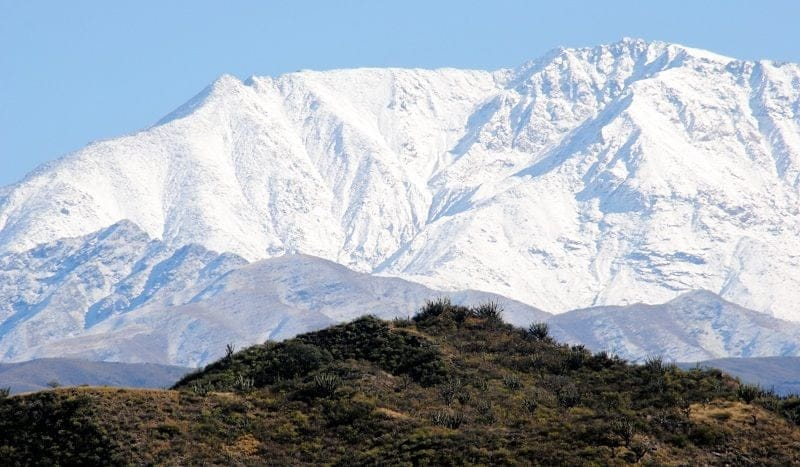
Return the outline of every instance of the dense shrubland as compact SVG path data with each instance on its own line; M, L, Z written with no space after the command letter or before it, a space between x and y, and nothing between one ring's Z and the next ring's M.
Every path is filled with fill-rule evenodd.
M558 344L549 337L546 324L534 324L524 330L503 324L501 307L491 303L472 308L453 305L445 299L431 302L412 318L390 322L368 317L278 343L270 342L233 353L179 382L172 391L66 389L0 400L0 456L20 464L41 451L45 463L158 463L281 464L312 463L352 465L384 462L414 464L631 464L635 463L788 464L800 462L800 397L779 397L713 370L682 370L655 357L637 366L603 353L593 354L583 347Z

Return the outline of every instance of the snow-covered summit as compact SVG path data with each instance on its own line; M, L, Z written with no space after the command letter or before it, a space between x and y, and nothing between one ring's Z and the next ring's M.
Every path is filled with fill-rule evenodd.
M319 256L365 272L399 276L438 287L480 289L500 293L552 312L593 305L667 301L686 290L707 289L746 307L800 320L792 304L800 301L800 199L800 66L792 64L741 61L674 44L627 39L613 44L581 49L558 49L520 67L498 71L374 69L307 71L244 81L226 75L156 125L138 133L94 144L37 170L16 185L0 191L0 252L22 252L44 242L85 235L127 218L172 249L191 243L255 260L295 252Z

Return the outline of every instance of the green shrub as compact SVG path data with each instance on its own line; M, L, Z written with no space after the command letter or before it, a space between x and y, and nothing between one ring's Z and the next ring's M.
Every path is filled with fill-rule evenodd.
M626 417L621 417L611 421L610 430L611 434L619 438L622 444L629 447L636 432L634 421Z
M561 388L556 394L557 399L559 406L566 409L571 408L577 405L581 402L581 396L580 392L577 387L572 384L568 384Z
M196 382L192 382L189 387L192 392L197 395L204 396L208 394L214 390L214 386L210 383Z
M749 404L753 402L757 398L762 395L763 392L760 387L756 385L744 384L740 384L737 389L737 396L746 403Z
M391 330L386 323L374 317L366 316L347 324L296 337L297 341L307 343L326 350L332 357L338 360L356 359L369 361L376 364L386 371L394 375L408 374L417 383L428 386L444 381L447 371L438 351L426 341L417 336L401 330Z
M534 340L544 341L550 339L549 332L549 325L544 322L537 322L530 325L527 331L527 336Z
M497 417L492 402L487 400L480 400L476 403L475 407L480 419L484 423L489 424L493 424L497 421Z
M522 388L523 384L521 380L517 375L513 374L508 374L503 376L503 383L505 387L511 390L517 390Z
M502 318L503 310L497 301L489 301L478 306L472 309L472 313L477 317L491 323L502 322Z
M459 378L453 378L442 384L439 389L439 394L444 403L449 406L455 401L457 400L462 404L467 403L471 397L466 387Z
M796 395L790 395L784 398L783 398L776 404L778 407L777 412L794 424L800 427L800 396Z
M452 411L437 411L432 414L431 421L434 425L453 429L457 429L461 426L465 419L465 418L462 412Z
M523 407L527 413L534 413L538 407L538 403L535 399L525 397L527 398L523 398Z
M293 378L297 376L303 376L317 370L326 364L330 363L333 359L327 350L316 345L296 340L290 340L281 345L277 346L275 350L275 354L271 360L269 365L262 369L255 377L265 382L272 382L275 376L279 376L285 378Z
M329 397L335 394L341 383L340 379L336 374L324 373L315 376L313 381L315 394L324 397Z
M242 374L238 374L235 380L234 388L239 391L248 391L254 387L254 378L247 377Z
M445 296L446 297L440 297L426 302L426 303L418 313L413 316L413 320L416 322L422 322L440 316L453 308L450 298Z
M576 345L571 348L566 360L566 365L568 369L573 371L578 369L582 367L591 357L591 353L582 345Z
M698 446L717 446L722 444L726 437L726 433L722 430L713 426L705 424L699 424L692 427L689 435L689 439Z
M155 428L156 436L163 439L168 439L180 434L182 430L179 426L171 423L162 423Z
M659 356L649 356L644 360L643 367L648 370L655 373L660 373L664 371L664 366L663 357Z
M110 439L100 427L92 408L92 401L84 396L78 396L46 391L27 396L16 397L3 400L0 404L0 451L3 465L115 465L120 463L114 454L118 443Z
M375 407L371 402L358 399L343 399L323 399L323 412L328 422L328 426L347 426L355 424L358 421L367 418L374 411Z

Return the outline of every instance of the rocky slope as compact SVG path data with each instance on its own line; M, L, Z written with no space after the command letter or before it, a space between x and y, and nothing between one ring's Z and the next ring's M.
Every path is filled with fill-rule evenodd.
M9 361L36 345L45 345L59 338L89 332L102 322L148 304L156 304L163 308L184 303L192 298L193 294L231 270L247 262L233 254L216 254L194 243L175 249L158 240L154 240L131 222L123 221L83 237L63 239L41 245L25 252L0 255L0 359ZM59 357L64 355L56 353L47 356Z

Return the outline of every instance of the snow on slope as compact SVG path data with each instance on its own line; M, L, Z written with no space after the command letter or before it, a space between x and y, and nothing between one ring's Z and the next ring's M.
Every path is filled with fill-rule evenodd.
M669 361L692 362L727 357L800 356L800 324L781 320L730 303L708 291L696 291L684 294L662 305L605 306L572 311L555 316L548 321L552 336L561 341L582 344L595 351L607 351L629 360L642 361L647 358L660 356Z
M356 272L336 263L309 255L291 254L247 264L240 256L214 253L194 244L172 250L161 241L153 240L132 223L124 221L87 236L56 241L23 253L0 255L0 351L4 361L23 361L35 358L67 356L109 361L162 363L198 367L221 357L228 342L240 347L271 340L280 340L370 313L386 319L410 316L431 298L447 294L456 303L475 304L493 300L504 306L504 319L523 328L533 322L549 321L554 337L598 350L607 350L636 361L657 353L673 360L692 361L721 357L785 356L800 355L800 324L787 322L734 305L709 292L691 292L662 305L638 305L582 309L555 316L498 295L470 290L443 293L402 279Z
M200 367L223 356L226 344L232 343L239 347L260 343L270 339L279 340L368 314L373 314L383 318L407 317L415 312L428 300L441 295L438 291L402 279L377 277L353 271L333 262L305 255L286 255L234 269L201 287L190 288L196 294L184 302L170 306L158 301L112 316L89 329L40 342L9 360L17 361L52 356L67 356L110 361L151 362ZM447 293L455 303L475 304L493 300L504 306L504 319L519 326L546 320L551 315L526 305L491 294L473 291Z
M43 167L0 195L0 251L21 252L43 242L84 235L126 218L174 249L193 242L215 251L230 251L251 261L296 252L323 257L362 271L406 278L440 288L490 290L553 312L594 305L666 301L687 290L708 289L749 308L800 321L793 303L800 301L800 226L798 188L800 173L800 69L799 65L741 61L677 45L628 39L613 44L583 49L559 49L514 70L493 71L368 69L294 73L275 78L255 77L243 82L227 75L153 127L133 135L97 143Z
M83 334L105 320L131 311L147 304L158 304L161 308L184 303L193 297L192 290L201 289L232 269L247 263L241 258L231 254L216 254L196 245L186 245L176 250L168 248L163 242L152 240L134 224L123 221L110 227L84 237L65 239L42 245L23 253L0 255L0 360L11 361L34 345L44 345L66 336Z

